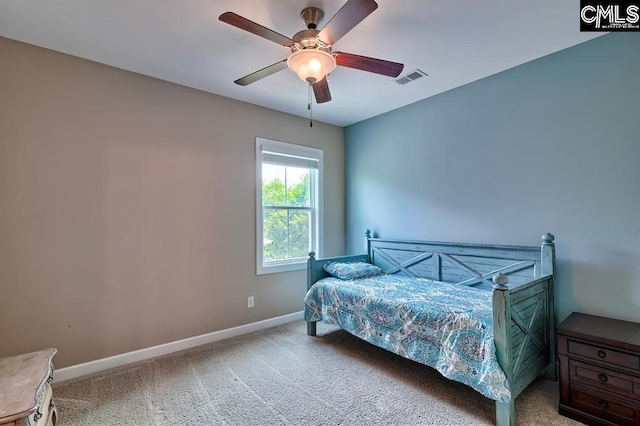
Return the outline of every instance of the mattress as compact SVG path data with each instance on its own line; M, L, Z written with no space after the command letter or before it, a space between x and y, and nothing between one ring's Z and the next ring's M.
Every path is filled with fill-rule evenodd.
M497 361L493 329L492 295L490 291L424 279L393 275L380 276L350 280L341 280L337 278L325 278L315 283L304 298L304 317L306 321L321 321L338 326L363 340L404 357L432 367L449 379L464 383L490 399L507 403L511 397L507 378Z

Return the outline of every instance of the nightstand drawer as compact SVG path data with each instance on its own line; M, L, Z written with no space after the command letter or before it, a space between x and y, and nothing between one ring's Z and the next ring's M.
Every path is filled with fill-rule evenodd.
M630 354L599 346L587 344L568 339L567 343L568 353L585 357L602 362L604 362L636 370L640 370L640 356Z
M586 392L581 389L572 388L570 399L572 406L576 407L584 412L592 414L600 418L611 421L617 424L624 425L636 425L640 424L640 413L638 409L635 409L614 398L604 397L596 392Z
M52 396L52 391L51 387L47 384L45 397L37 411L34 415L30 416L29 420L32 421L35 426L48 426L56 423L52 421L52 416L54 416L52 402L51 404Z
M626 397L636 399L640 406L640 377L631 376L627 374L608 369L601 366L586 363L574 360L569 360L570 381L575 382L579 382L592 387L602 389L619 394Z

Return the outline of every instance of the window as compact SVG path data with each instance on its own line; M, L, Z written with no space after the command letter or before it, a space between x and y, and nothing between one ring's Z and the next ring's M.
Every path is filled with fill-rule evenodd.
M321 249L321 223L322 163L323 151L319 149L256 138L257 206L257 274L263 274L301 269L305 269L309 251L315 251L320 257Z

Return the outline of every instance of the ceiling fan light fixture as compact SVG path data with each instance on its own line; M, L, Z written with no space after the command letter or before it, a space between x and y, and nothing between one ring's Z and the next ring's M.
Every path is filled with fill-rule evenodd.
M303 49L292 53L287 60L287 67L297 74L300 79L311 84L321 81L324 77L335 69L336 65L336 60L332 55L324 51L316 49Z

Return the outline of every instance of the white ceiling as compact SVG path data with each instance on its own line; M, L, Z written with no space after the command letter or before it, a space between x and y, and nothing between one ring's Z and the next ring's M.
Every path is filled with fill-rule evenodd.
M213 93L301 116L307 117L307 85L287 69L245 87L234 85L234 80L287 57L289 49L221 22L217 19L222 12L231 11L289 37L305 28L299 14L305 6L316 6L324 10L325 18L319 29L343 6L345 0L0 0L0 36L6 37ZM403 73L419 68L430 76L403 86L397 85L391 78L339 66L328 78L333 101L312 107L314 119L341 126L345 126L423 99L588 40L603 33L579 33L579 0L377 0L380 7L335 44L334 50L381 58L406 64Z

